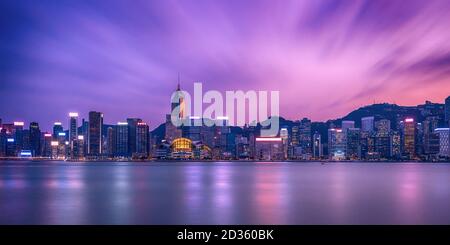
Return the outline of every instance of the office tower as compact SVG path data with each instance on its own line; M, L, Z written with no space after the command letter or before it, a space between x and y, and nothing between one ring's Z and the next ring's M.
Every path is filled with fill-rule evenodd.
M445 112L444 112L445 114L445 121L446 125L450 126L450 96L445 99L445 110L444 108Z
M0 157L5 157L6 155L6 150L7 138L6 129L0 128Z
M70 113L69 114L69 142L76 141L78 138L78 113L72 112Z
M111 126L107 128L107 146L106 153L108 156L109 157L113 157L115 156L116 148L116 135L115 128Z
M337 129L333 128L328 130L328 140L329 158L333 160L344 160L346 155L346 139L345 134L342 129Z
M24 128L24 122L14 122L14 125L12 133L14 137L14 143L15 147L14 154L12 155L16 156L21 152L24 147L24 143L25 134L23 126Z
M84 148L85 139L83 135L78 135L76 140L74 140L72 144L73 144L73 152L72 157L79 160L84 158Z
M55 122L53 128L53 137L56 139L58 137L59 133L64 132L64 130L61 122Z
M44 133L43 136L43 137L42 156L50 158L52 155L52 148L51 143L53 139L53 137L51 133Z
M438 142L439 140L437 139L438 135L435 131L436 128L438 128L439 122L439 118L434 116L431 116L426 118L427 119L422 122L421 135L422 136L420 139L423 146L423 153L426 155L433 155L437 154L438 148Z
M282 139L279 137L257 137L255 140L256 155L256 159L259 160L273 161L274 160L283 160L284 158L283 146Z
M30 125L30 146L32 154L32 156L40 156L41 154L41 144L40 146L41 140L41 132L39 126L40 125L36 122L31 122Z
M374 139L375 150L376 156L377 158L386 159L387 159L391 157L391 136L388 134L384 134L386 133L378 132L380 133L375 134Z
M377 134L385 135L389 135L391 128L391 121L386 119L382 119L375 122L375 127Z
M374 126L374 117L372 116L368 117L363 117L361 120L361 130L364 131L369 132L373 132Z
M450 129L448 128L436 128L435 131L439 136L439 151L438 155L441 157L450 157Z
M283 146L284 158L287 159L288 159L288 154L289 140L289 136L288 129L286 128L281 128L280 131L280 137L282 140Z
M319 159L323 157L323 149L321 140L321 136L317 131L313 136L313 156L315 159Z
M312 147L311 122L312 121L307 118L303 118L300 122L299 129L299 144L301 148L302 153L302 157L305 161L306 160L310 159L312 154Z
M141 158L148 158L149 154L149 127L146 123L142 122L138 122L136 126L136 151L135 153L136 157Z
M355 128L355 123L354 121L350 121L346 120L347 121L342 121L342 129L345 133L347 129L351 128Z
M292 126L292 131L291 144L294 146L298 146L299 144L299 129L298 122L296 122L297 125Z
M416 124L413 118L406 118L404 121L403 143L403 152L412 159L415 155L415 146Z
M171 113L175 111L173 110L178 110L178 119L185 119L187 115L186 114L186 110L185 106L184 95L180 87L180 81L178 81L177 89L176 90L173 95L171 99Z
M128 128L128 133L129 151L129 155L131 156L136 153L137 153L137 129L137 125L142 122L142 119L138 118L127 118Z
M115 129L116 133L116 139L115 156L122 157L126 157L130 156L128 147L129 145L128 139L129 135L128 130L128 123L126 122L118 122Z
M89 114L88 136L88 155L95 157L99 157L102 153L102 143L103 145L102 138L103 116L103 114L99 112L91 111Z
M347 145L345 153L346 153L346 158L353 160L359 159L361 157L360 140L361 136L359 128L347 128L345 133L346 137L346 141ZM352 125L347 125L350 126Z
M391 157L397 158L397 159L401 157L402 149L402 141L400 133L397 131L393 131L395 132L392 132L390 138L391 136L390 144L392 145L390 146L391 152Z

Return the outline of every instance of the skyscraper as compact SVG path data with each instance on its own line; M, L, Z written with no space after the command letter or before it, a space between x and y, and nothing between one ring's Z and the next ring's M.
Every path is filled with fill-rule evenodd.
M439 156L444 157L450 157L450 133L450 129L448 128L436 128L435 131L438 135L439 133Z
M341 160L345 159L346 153L346 139L345 134L342 129L335 129L333 128L328 130L328 144L329 158L333 160Z
M129 143L128 138L129 140L128 123L126 122L118 122L116 128L116 139L115 156L122 157L128 157L130 156L128 147Z
M89 118L88 139L88 155L96 157L100 156L102 153L102 134L103 118L103 114L99 112L98 112L93 111L89 112Z
M415 138L416 124L413 118L406 118L404 121L403 145L404 153L410 157L412 159L415 155Z
M375 127L378 135L379 134L384 135L388 135L390 133L391 127L391 121L386 119L382 119L380 120L375 122Z
M312 156L312 152L311 125L311 120L307 118L303 118L300 122L299 131L299 144L301 148L301 150L303 154L303 159L308 159Z
M361 130L367 132L373 132L374 126L374 117L372 116L368 117L363 117L361 120Z
M184 95L182 91L181 92L179 77L178 79L178 83L177 88L171 99L171 113L175 111L173 110L178 110L178 118L181 119L185 119L186 115L185 106Z
M136 149L135 156L139 158L147 158L149 155L149 127L146 123L142 122L138 122L136 128Z
M137 152L137 138L136 140L137 134L137 124L143 121L139 118L127 118L128 128L128 133L129 151L129 155L131 156Z
M39 128L39 124L36 122L31 122L30 125L30 131L29 129L30 137L30 145L31 151L33 156L40 156L41 154L41 145L40 147L41 139L41 132Z
M450 125L450 96L445 99L445 122L449 127Z
M346 157L353 160L355 159L359 159L361 156L360 141L361 137L360 130L361 129L352 127L353 128L347 128L346 132L345 133L347 146L346 149Z
M64 132L63 127L61 122L55 122L53 128L53 138L57 139L56 138L58 137L59 133L60 133Z
M78 138L78 117L78 113L72 112L70 113L69 114L69 142L76 141Z
M313 135L313 158L318 159L322 158L323 154L323 151L321 139L321 135L317 132Z

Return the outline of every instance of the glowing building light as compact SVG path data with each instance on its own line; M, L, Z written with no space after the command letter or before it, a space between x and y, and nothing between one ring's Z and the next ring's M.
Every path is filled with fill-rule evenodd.
M59 126L63 125L62 124L61 122L55 122L54 125Z
M24 122L14 122L14 126L24 126Z
M148 125L144 122L138 122L137 125L143 126Z
M405 122L414 122L414 119L412 118L407 118L406 117Z
M9 138L8 137L7 142L11 143L15 141L14 138Z
M59 144L59 142L57 141L51 141L51 146L58 146Z
M65 145L69 145L69 141L65 141Z
M45 136L43 137L52 137L52 134L47 133L43 135Z
M255 139L258 142L281 142L282 140L282 138L278 137L271 138L265 137L259 137Z
M84 136L83 135L79 135L78 138L78 140L84 140Z
M66 136L66 133L64 132L60 132L59 131L58 136Z
M126 122L118 122L117 125L128 125L128 123Z
M336 129L336 132L341 133L342 131L342 129Z
M27 150L23 150L20 152L20 156L23 157L31 157L32 155L31 151Z
M76 112L70 112L69 115L69 117L78 117L78 113Z

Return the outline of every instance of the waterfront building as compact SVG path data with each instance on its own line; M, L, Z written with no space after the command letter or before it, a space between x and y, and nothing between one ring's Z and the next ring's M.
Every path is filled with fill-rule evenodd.
M402 152L402 142L400 133L397 131L395 131L391 133L391 146L390 148L391 150L390 156L398 160L401 156Z
M36 122L31 122L29 127L29 131L30 149L33 157L40 156L41 154L41 132L39 126L40 125Z
M128 138L129 140L128 123L126 122L118 122L116 126L115 127L115 154L113 154L117 157L129 157L129 143Z
M99 157L103 153L102 148L103 144L102 139L103 115L101 112L100 112L93 111L89 112L88 137L88 155L91 157Z
M281 160L285 160L284 155L283 146L283 142L281 138L279 137L257 137L255 140L256 154L256 158L257 160L268 161Z
M193 144L192 140L185 138L177 138L172 142L170 146L171 152L171 158L174 159L192 159L194 155L193 154Z
M404 121L404 126L403 131L404 129L403 136L403 151L406 156L410 158L416 157L415 156L415 145L416 125L415 120L412 118L406 118Z
M307 118L303 118L300 122L299 127L299 145L301 148L302 154L302 158L303 160L307 160L311 158L312 154L312 150L311 125L311 120Z
M333 128L328 130L328 140L329 158L332 160L344 160L346 156L346 149L347 147L345 134L342 129L339 129Z
M439 136L439 151L438 155L442 157L446 157L446 158L450 157L450 129L448 128L436 128L435 131Z
M360 140L361 136L361 132L359 128L347 128L345 132L346 142L346 149L345 154L346 152L346 158L353 160L360 159L361 157ZM346 125L349 126L351 125Z
M145 123L141 121L137 123L136 128L136 149L134 154L133 157L140 158L148 158L149 154L149 148L150 150L149 143L149 138L150 140L149 131L149 126Z
M321 135L317 132L313 134L313 158L316 159L321 159L323 156L323 148L321 139Z

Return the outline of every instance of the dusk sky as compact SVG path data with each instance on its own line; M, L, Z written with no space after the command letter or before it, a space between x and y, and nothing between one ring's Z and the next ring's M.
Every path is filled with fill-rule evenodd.
M280 90L281 116L291 119L307 117L317 121L340 117L357 108L374 102L387 102L413 106L428 100L441 103L450 93L450 1L394 1L375 0L309 1L191 0L169 0L123 1L101 0L47 1L1 0L0 6L0 118L7 122L22 120L26 122L37 121L47 131L54 121L62 121L66 127L68 111L76 111L86 118L89 109L104 112L106 124L122 121L127 117L139 117L150 123L152 129L164 121L164 114L169 113L171 92L176 88L178 71L181 75L181 86L188 91L192 90L194 81L202 82L205 90Z

